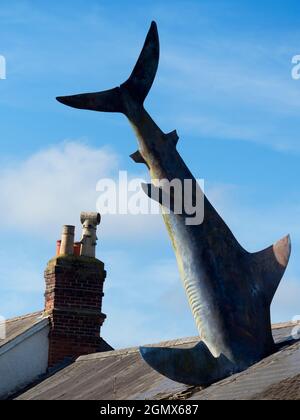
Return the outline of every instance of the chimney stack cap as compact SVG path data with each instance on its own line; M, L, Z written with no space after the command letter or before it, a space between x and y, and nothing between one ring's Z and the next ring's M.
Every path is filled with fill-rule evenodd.
M88 221L89 223L90 224L95 226L100 225L101 221L101 217L100 213L94 212L82 212L81 215L80 219L82 224L84 224L84 222Z
M64 225L63 228L63 234L75 234L75 226L71 225Z

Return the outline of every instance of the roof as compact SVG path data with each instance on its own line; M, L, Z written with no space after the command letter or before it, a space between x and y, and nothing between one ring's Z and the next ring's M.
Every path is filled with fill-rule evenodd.
M258 400L300 400L300 375L287 379L270 386L266 390L261 393L256 395L253 399Z
M162 376L150 368L142 359L137 348L133 348L90 355L80 357L71 365L51 376L18 397L22 400L108 400L143 399L233 399L251 399L261 395L273 395L275 386L286 380L290 381L295 389L300 373L300 342L293 341L284 347L278 352L242 373L229 378L204 390L196 387L189 387L172 381ZM276 342L281 343L291 338L293 323L273 325L273 334ZM194 337L161 343L160 346L183 347L193 346L199 341L199 337Z
M12 341L36 325L47 319L42 311L37 312L22 316L13 318L6 320L5 324L6 334L6 339L0 339L0 348Z
M299 394L299 389L295 391L295 387L289 389L287 384L292 384L299 383L300 367L300 341L292 345L284 347L283 349L250 368L246 371L225 380L193 395L191 399L204 400L239 400L272 399L296 399ZM285 385L285 391L282 389Z

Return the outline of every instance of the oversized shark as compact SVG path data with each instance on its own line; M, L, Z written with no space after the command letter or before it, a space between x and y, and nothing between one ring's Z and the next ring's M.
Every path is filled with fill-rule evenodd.
M272 335L270 315L270 305L288 264L291 251L290 237L287 236L269 248L256 253L249 253L240 245L230 230L203 193L204 217L202 223L195 224L187 223L188 212L175 212L171 202L169 211L164 212L163 217L175 251L181 277L200 336L199 343L192 348L141 347L140 351L143 358L153 369L175 381L190 385L207 386L232 374L242 371L275 351L275 346ZM135 162L147 164L155 188L145 187L145 191L154 199L162 203L160 194L154 194L155 190L163 191L163 187L157 184L157 180L179 180L183 183L187 180L191 181L193 187L190 194L195 198L202 190L181 157L176 147L178 139L176 130L166 135L152 119L144 107L144 101L151 88L157 71L159 59L159 40L156 23L152 22L144 46L132 73L128 80L118 87L107 91L60 97L56 98L59 102L75 108L105 112L117 112L125 114L132 126L138 139L139 149L131 156Z

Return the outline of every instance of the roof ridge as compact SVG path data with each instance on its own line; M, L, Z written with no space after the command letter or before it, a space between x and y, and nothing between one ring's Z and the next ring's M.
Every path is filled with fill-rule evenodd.
M300 319L298 320L294 320L278 323L276 323L272 324L272 329L277 329L286 328L290 326L294 326L300 324Z
M130 354L134 354L139 352L139 346L133 346L133 347L103 352L94 353L86 355L81 356L76 359L76 361L86 361L98 359L103 359L111 357L120 356L125 356ZM199 340L199 336L195 336L193 337L189 337L163 341L155 344L152 343L145 345L150 347L157 346L163 346L165 347L169 345L174 346L182 345L192 343ZM298 321L290 321L279 323L272 324L272 330L277 330L290 327L296 325L300 324L300 320Z
M19 316L7 319L6 322L7 323L14 322L25 319L39 315L39 314L42 315L44 314L44 312L42 309L41 311L33 312L28 314L22 315L24 316Z
M111 357L116 356L121 356L131 354L138 353L140 346L133 346L135 347L130 347L122 349L115 350L103 352L80 356L76 361L85 361L94 359L98 359ZM166 346L169 344L173 346L192 343L200 339L198 335L193 337L189 337L163 341L155 344L151 343L152 344L146 344L146 346Z

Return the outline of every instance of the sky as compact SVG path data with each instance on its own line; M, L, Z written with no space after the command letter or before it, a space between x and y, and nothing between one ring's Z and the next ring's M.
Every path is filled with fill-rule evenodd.
M300 53L299 36L300 3L296 0L277 1L237 0L150 0L139 1L63 0L57 2L30 0L0 0L0 54L6 58L6 80L0 80L1 144L0 165L0 230L2 238L0 249L0 315L7 318L43 309L44 289L43 270L55 253L55 245L64 224L76 224L78 240L80 233L79 215L82 210L95 210L99 194L96 190L96 183L103 178L118 179L119 171L128 171L129 176L148 179L147 172L128 158L136 149L136 140L125 118L118 114L103 114L67 108L55 101L56 96L108 89L118 85L127 79L138 56L151 21L157 21L160 36L161 56L157 77L145 104L147 110L165 133L177 129L180 137L178 149L196 177L204 180L207 195L244 247L251 252L263 249L290 233L293 249L289 266L272 305L272 322L287 321L300 314L300 198L299 194L300 122L300 81L292 78L292 57ZM113 346L117 348L194 335L197 331L180 280L173 251L160 215L108 215L103 217L98 233L97 257L105 263L108 272L102 309L108 316L100 334Z

